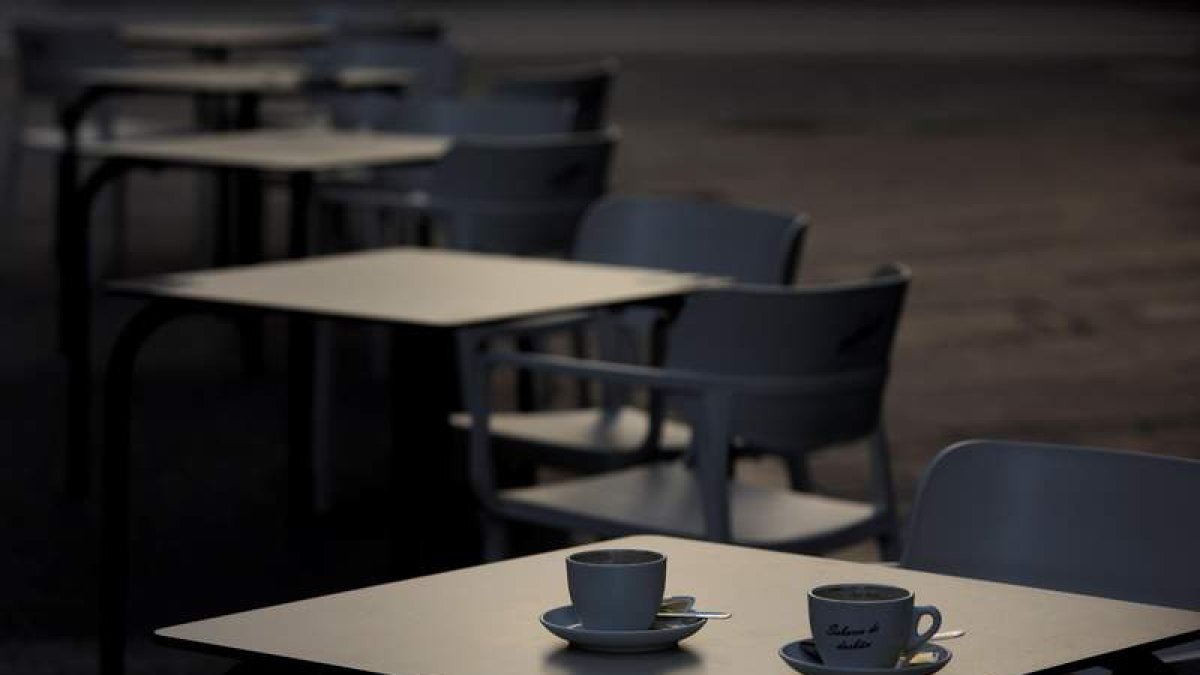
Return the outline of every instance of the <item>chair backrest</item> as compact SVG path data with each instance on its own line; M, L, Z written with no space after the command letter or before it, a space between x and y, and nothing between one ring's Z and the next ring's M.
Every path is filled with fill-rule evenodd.
M719 203L662 198L613 197L604 200L589 210L580 226L573 252L574 260L635 266L726 277L741 283L790 284L795 274L808 224L808 216L779 213Z
M78 84L76 69L87 66L109 66L123 64L127 59L127 51L114 25L99 23L19 23L12 28L15 41L19 89L23 95L58 99L74 95Z
M616 137L610 133L600 133L513 137L472 137L459 139L434 169L430 189L435 217L451 248L514 254L561 253L568 250L582 213L607 190L609 168Z
M597 130L604 126L608 98L612 83L618 71L618 64L614 58L596 62L552 67L523 69L511 71L499 77L489 90L495 96L557 100L569 102L575 107L574 130L579 131Z
M570 131L572 109L568 105L557 102L522 101L482 98L415 97L402 99L379 99L366 118L362 113L367 112L360 108L348 113L335 104L334 121L336 126L364 126L369 128L403 132L450 135L460 138L467 137L518 136L564 134Z
M1200 485L1200 461L1120 451L1062 445L993 441L966 441L947 448L930 464L919 488L901 567L1195 610L1200 610L1200 545L1193 522Z
M351 66L410 67L417 73L409 89L413 94L453 96L458 92L463 66L463 58L458 50L447 44L389 36L338 40L332 44L312 49L309 53L308 60L313 67L329 69Z
M435 18L404 13L386 14L382 15L372 12L357 12L343 5L333 5L319 8L310 13L310 18L317 23L333 28L338 40L370 38L398 38L410 41L431 43L441 41L445 36L445 26Z
M811 394L780 396L739 396L735 401L731 420L733 436L754 447L784 452L810 450L828 444L865 437L878 429L890 355L910 277L906 267L888 264L867 280L793 288L774 286L739 286L702 292L690 295L669 331L665 367L739 378L785 380L790 378L833 377L855 372L874 372L879 376L863 386L843 391L817 391ZM682 399L670 402L672 406L687 411L690 405Z

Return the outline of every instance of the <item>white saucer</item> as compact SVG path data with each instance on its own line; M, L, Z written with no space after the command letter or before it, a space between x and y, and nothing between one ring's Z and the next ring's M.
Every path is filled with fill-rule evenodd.
M952 653L940 645L926 644L919 649L914 657L928 662L910 663L904 667L881 668L871 668L825 665L821 660L812 640L801 640L785 644L778 652L781 658L795 670L806 675L928 675L944 668L952 658Z
M541 624L553 634L582 649L593 651L615 653L639 653L657 651L672 648L680 641L699 631L707 623L706 619L685 618L657 619L650 629L625 631L586 629L580 623L573 606L567 605L544 612L540 618Z

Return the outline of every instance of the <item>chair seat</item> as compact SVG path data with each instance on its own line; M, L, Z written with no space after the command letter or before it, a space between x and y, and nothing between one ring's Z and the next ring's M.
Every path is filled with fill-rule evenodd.
M693 473L680 461L644 465L579 479L499 491L499 510L507 516L561 528L585 530L605 536L635 532L705 539L700 490ZM813 494L749 485L733 481L729 485L733 543L792 551L817 552L844 545L881 528L882 519L871 505Z
M111 127L111 134L113 139L130 138L167 133L175 133L184 131L178 122L126 117L117 117ZM23 145L32 149L46 151L59 151L65 146L61 127L50 125L46 126L36 125L22 129L21 136ZM79 144L84 148L104 140L100 127L93 121L85 121L79 128Z
M619 409L615 416L606 417L601 408L591 408L526 412L494 413L489 418L493 446L500 453L517 452L520 447L530 448L539 463L583 470L604 470L624 467L641 459L639 454L648 433L649 417L642 409L627 406ZM669 453L682 453L691 442L691 431L688 425L677 421L664 420L659 450ZM457 429L470 430L471 415L459 412L451 417L451 425Z

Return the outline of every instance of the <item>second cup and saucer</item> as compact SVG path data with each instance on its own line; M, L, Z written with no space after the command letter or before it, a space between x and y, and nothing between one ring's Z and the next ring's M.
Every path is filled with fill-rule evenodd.
M607 549L576 553L567 557L567 575L572 604L549 610L541 615L540 622L548 631L581 649L615 653L639 653L668 649L700 630L708 621L703 618L657 618L663 600L666 572L666 557L657 552L626 549ZM668 599L674 612L686 612L692 608L695 598L680 596Z
M833 584L813 588L808 595L808 612L813 638L791 642L779 649L779 655L791 668L805 675L928 675L944 668L953 656L948 649L928 642L941 625L941 613L935 606L915 605L913 592L903 588L878 584ZM928 627L921 631L918 624L926 617L930 619Z
M903 664L894 667L876 668L828 665L823 662L812 639L793 641L779 649L779 656L793 669L806 675L929 675L943 669L953 657L947 649L938 645L928 644L923 646L916 652L907 658Z

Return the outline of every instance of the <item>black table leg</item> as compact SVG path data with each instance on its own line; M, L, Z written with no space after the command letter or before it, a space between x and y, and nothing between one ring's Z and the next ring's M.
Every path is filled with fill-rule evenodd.
M312 523L314 515L313 409L315 376L314 366L315 350L315 322L310 316L292 315L288 317L288 391L287 400L288 440L288 514L290 530L295 533Z
M447 417L460 408L457 350L452 332L445 329L397 328L393 331L391 356L392 418L392 506L391 522L395 523L392 535L393 565L398 573L406 577L478 564L482 560L476 504L467 479L466 455L462 446L454 443Z
M99 633L100 645L100 675L118 675L124 672L129 565L129 471L132 380L137 354L143 344L158 328L187 311L186 307L172 303L152 303L138 313L125 325L114 344L105 377L104 421L104 444L101 459L101 549Z
M234 189L236 213L231 223L237 234L235 262L239 264L255 264L263 261L263 197L261 176L257 171L247 170L234 171ZM262 316L245 316L238 321L238 330L240 335L243 372L247 377L261 376L265 371L265 335Z
M289 175L290 213L289 245L288 258L302 258L308 254L309 246L309 213L311 206L313 187L313 175L309 172L296 172Z
M60 301L60 338L67 364L67 414L65 472L66 492L74 497L88 494L90 479L90 452L92 425L91 394L92 380L91 343L92 305L90 271L90 215L95 198L103 186L128 170L132 165L124 160L105 160L78 189L70 189L61 197L58 250ZM75 184L73 170L61 167L68 176L62 178L62 188Z

